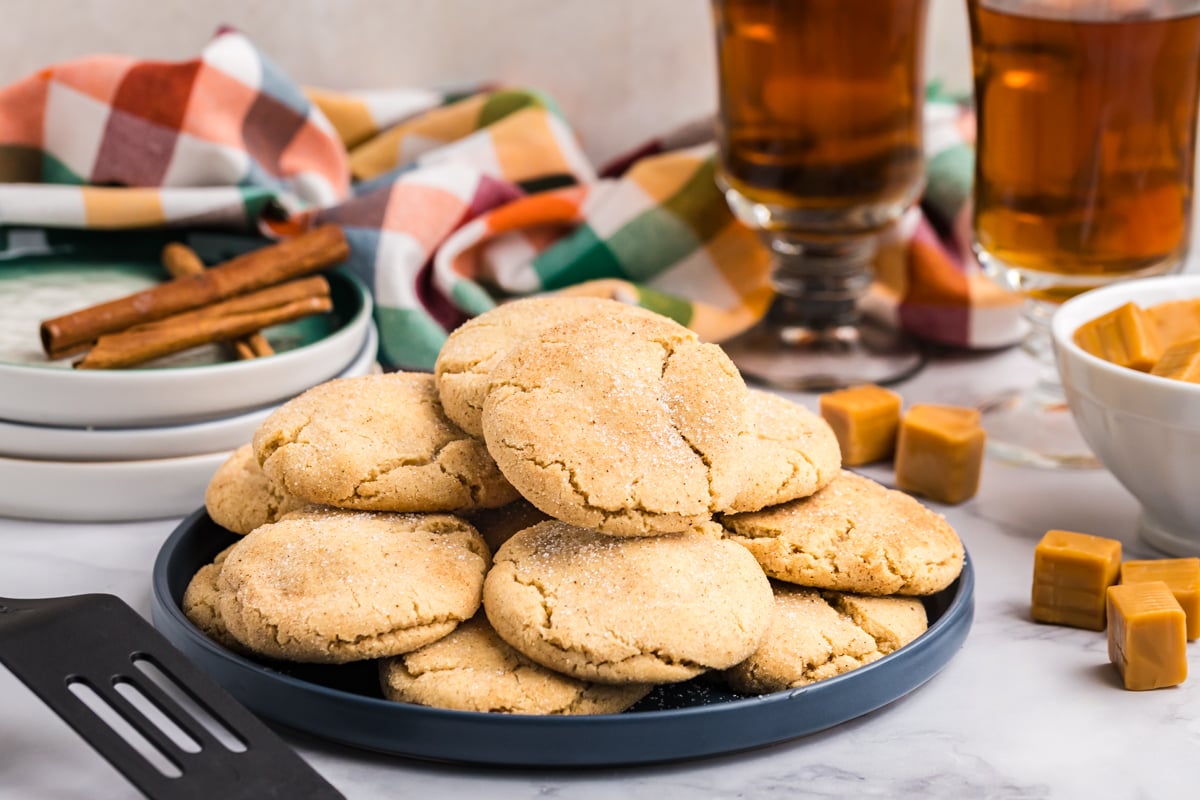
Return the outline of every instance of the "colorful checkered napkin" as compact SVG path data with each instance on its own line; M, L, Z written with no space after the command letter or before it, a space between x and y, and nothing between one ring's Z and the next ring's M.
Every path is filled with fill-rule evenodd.
M537 92L489 88L457 95L423 91L393 91L339 94L299 88L238 32L223 32L194 60L171 64L100 55L53 66L0 90L0 258L42 253L147 256L169 239L183 239L210 262L321 222L342 224L353 249L349 266L373 289L384 364L394 368L429 369L448 330L508 297L555 290L615 297L666 313L715 342L739 333L761 318L771 300L767 254L755 235L733 220L715 186L711 124L698 124L644 146L597 174L558 108ZM1020 335L1019 304L961 258L971 155L959 106L933 99L929 104L930 175L927 203L896 228L877 260L877 281L865 307L925 339L968 348L1011 344Z

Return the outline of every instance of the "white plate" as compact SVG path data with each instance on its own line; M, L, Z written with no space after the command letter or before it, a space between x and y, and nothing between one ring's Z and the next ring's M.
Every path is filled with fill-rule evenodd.
M0 420L0 456L26 459L74 461L101 461L169 458L231 450L249 442L256 428L278 405L270 405L246 413L188 425L136 428L74 428L28 425ZM352 377L369 374L374 367L377 353L378 337L373 325L367 327L367 339L354 361L336 377Z
M216 419L275 404L338 375L361 350L373 321L370 295L360 281L344 271L328 272L334 301L334 312L265 331L269 338L299 336L299 341L285 342L274 356L244 361L183 365L177 360L128 370L73 370L63 362L37 361L37 326L31 318L40 319L129 291L128 277L115 264L110 271L117 276L105 290L95 288L105 270L94 265L69 265L59 261L31 266L27 264L0 264L0 418L20 423L53 426L122 428L175 425ZM75 297L72 274L88 287L87 291ZM325 325L314 335L312 325ZM33 337L33 346L20 337Z
M203 504L206 487L214 472L229 456L229 451L202 455L168 459L104 462L65 462L0 458L0 516L43 520L100 522L165 518L185 515Z

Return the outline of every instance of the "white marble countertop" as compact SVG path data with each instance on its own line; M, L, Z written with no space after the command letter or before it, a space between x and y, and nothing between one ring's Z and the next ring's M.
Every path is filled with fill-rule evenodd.
M962 649L942 672L915 692L867 716L806 738L751 752L668 766L566 771L496 770L426 763L362 752L310 739L288 738L313 765L349 798L418 797L569 798L773 798L777 797L1052 798L1169 798L1195 795L1194 759L1200 751L1200 646L1188 646L1192 679L1178 688L1139 693L1124 691L1107 659L1104 634L1031 623L1028 613L1033 547L1046 529L1063 528L1122 539L1128 556L1153 555L1137 539L1137 504L1106 471L1056 472L1017 468L989 460L978 496L961 506L941 508L973 556L977 578L975 623ZM115 593L149 616L151 564L177 519L118 524L66 524L0 519L0 593L17 598L96 592ZM0 798L104 800L139 796L130 786L13 676L0 669ZM1033 371L1024 353L1014 350L997 354L938 360L899 389L907 401L968 402L993 389L1019 382ZM864 470L883 483L892 479L887 465ZM814 396L799 396L814 407Z

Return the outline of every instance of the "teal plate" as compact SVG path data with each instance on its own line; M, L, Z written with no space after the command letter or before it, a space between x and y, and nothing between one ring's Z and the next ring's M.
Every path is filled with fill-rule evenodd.
M38 332L40 321L161 283L166 274L156 262L145 260L69 260L59 257L31 256L0 263L0 386L0 419L19 423L75 427L137 427L189 423L215 419L276 403L338 374L360 351L371 322L371 300L365 286L345 269L328 271L334 305L333 311L264 330L276 353L272 356L246 361L230 361L218 345L197 348L127 370L72 370L69 358L50 362L42 351Z
M8 262L0 261L0 308L6 309L0 319L0 363L70 369L72 358L49 361L43 352L38 334L40 322L70 311L133 293L161 283L169 277L156 262L123 260L81 261L49 256L31 256ZM264 330L276 353L283 353L318 342L336 329L336 320L326 315L317 315ZM166 367L211 365L230 361L220 347L213 345L193 349L140 365L134 369L158 369Z
M969 557L959 578L943 592L925 599L930 625L927 631L907 646L855 671L795 690L754 697L737 696L701 680L659 687L631 710L618 714L587 716L536 716L452 711L389 701L380 696L376 663L368 661L336 666L293 664L245 658L206 638L183 614L180 601L193 574L238 538L214 523L201 508L182 522L162 546L153 569L152 619L157 628L183 652L254 712L273 722L333 742L399 756L474 764L537 767L617 766L700 758L757 748L806 736L874 712L923 685L945 666L963 645L973 620L974 574Z

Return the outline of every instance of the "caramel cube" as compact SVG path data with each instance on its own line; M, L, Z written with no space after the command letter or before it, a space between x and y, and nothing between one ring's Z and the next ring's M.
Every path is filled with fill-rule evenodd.
M840 446L843 464L849 466L860 465L889 458L893 454L900 421L902 400L900 395L876 385L868 384L822 394L819 401L821 415L831 427Z
M911 407L902 417L897 440L895 460L896 484L902 489L948 504L960 503L974 496L979 486L986 435L980 424L980 413L974 409L930 404L919 404Z
M1127 584L1154 581L1162 581L1167 585L1186 615L1186 635L1188 642L1200 638L1200 557L1152 560L1132 560L1122 563L1120 573L1120 584Z
M1046 533L1035 548L1031 611L1032 618L1036 621L1094 630L1104 630L1106 622L1106 590L1118 580L1121 557L1121 544L1118 540L1061 530L1051 530Z
M1159 359L1150 370L1151 374L1159 376L1183 381L1200 383L1200 338L1173 345L1167 348Z
M1185 614L1165 582L1158 581L1111 586L1107 592L1109 626L1107 638L1109 660L1117 667L1127 690L1146 690L1173 686L1183 683L1187 676Z
M1162 354L1163 348L1157 326L1147 312L1135 304L1130 302L1080 326L1074 334L1074 341L1085 351L1118 365L1144 371L1150 370Z
M1147 313L1156 325L1162 345L1168 348L1180 343L1200 338L1200 297L1159 303L1146 309Z

